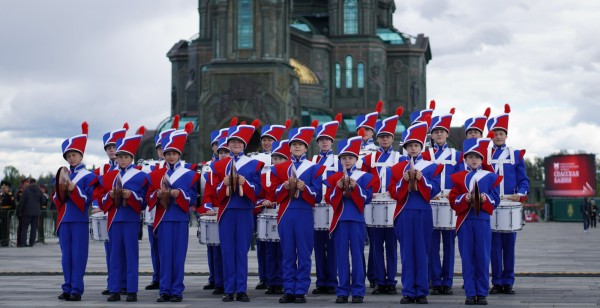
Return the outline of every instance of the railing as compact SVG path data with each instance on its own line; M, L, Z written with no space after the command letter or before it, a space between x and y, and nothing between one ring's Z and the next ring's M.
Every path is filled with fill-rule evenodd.
M19 219L15 210L0 210L0 246L6 247L7 246L17 246L17 241L20 236L18 235ZM58 215L56 211L42 210L41 214L38 220L38 233L36 239L36 243L44 243L45 239L56 237L55 228L57 216ZM26 235L29 236L30 228L30 226Z

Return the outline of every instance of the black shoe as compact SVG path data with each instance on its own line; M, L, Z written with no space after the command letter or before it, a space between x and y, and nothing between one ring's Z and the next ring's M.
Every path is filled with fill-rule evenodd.
M445 295L453 295L453 291L451 287L447 286L442 286L440 292L440 294Z
M264 280L260 280L259 285L258 283L256 287L254 288L257 290L261 289L265 289L267 288L266 281Z
M440 295L441 293L442 287L440 286L435 286L431 288L431 290L430 294L433 295Z
M101 295L110 295L110 291L108 289L104 289L101 293Z
M352 303L363 303L363 297L361 296L353 296L352 299Z
M387 287L382 285L377 285L372 292L373 295L376 295L387 294Z
M400 302L400 304L408 304L415 303L416 301L416 299L412 297L407 296L403 296L403 297Z
M209 283L203 286L203 290L210 290L215 289L215 284L213 283Z
M223 295L222 300L224 302L230 302L234 300L234 297L232 293L227 293Z
M109 297L107 299L108 302L120 301L121 299L120 294L118 293L111 293Z
M212 293L214 295L220 295L224 294L224 288L222 287L215 287Z
M59 300L69 300L70 296L70 294L65 292L62 292L58 297Z
M298 294L296 295L295 296L295 301L293 302L298 303L305 303L307 302L306 297L304 294Z
M236 301L243 302L249 302L250 300L248 296L245 292L240 292L242 293L237 293L236 297Z
M279 285L275 285L277 286L273 286L273 293L271 294L284 294L284 290L283 286Z
M477 299L477 304L480 305L486 305L488 304L487 300L485 296L478 296Z
M120 292L121 295L126 295L127 293L127 292L126 288L122 288Z
M391 286L386 286L387 292L387 294L391 295L395 295L398 294L396 287L397 286L389 285Z
M295 297L294 295L285 293L279 300L279 303L291 303L295 302Z
M161 294L159 298L157 298L156 302L169 302L171 300L171 296L167 294Z
M419 304L428 304L428 301L426 296L418 296L415 300L416 303Z
M369 288L375 288L375 286L376 286L374 282L369 282Z
M515 294L515 292L512 286L513 285L504 285L502 288L502 293L507 294Z
M75 294L71 294L69 298L65 300L70 301L81 301L81 295L79 294L73 293Z
M489 294L496 294L503 293L503 287L499 285L492 285L494 286L490 289Z
M182 301L182 297L177 295L172 295L174 296L171 296L170 302L180 302Z
M337 293L336 291L336 287L334 286L330 286L326 287L326 292L327 294L331 294L332 295Z
M159 282L155 281L152 281L151 284L150 284L145 287L145 290L158 290L159 288Z
M465 305L476 305L477 303L477 298L475 297L467 297L465 301Z
M337 296L336 301L335 299L335 303L340 303L338 304L344 303L348 303L348 297L346 296Z
M126 302L136 302L137 300L137 293L128 293L127 295Z
M326 294L327 292L327 287L321 286L319 286L314 289L313 288L312 294Z
M274 286L268 286L265 292L265 294L270 295L274 294Z

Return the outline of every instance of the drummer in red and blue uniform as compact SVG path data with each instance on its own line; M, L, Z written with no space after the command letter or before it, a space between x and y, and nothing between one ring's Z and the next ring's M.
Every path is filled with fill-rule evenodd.
M289 142L291 154L291 160L272 167L275 180L276 192L276 201L279 206L278 215L278 228L283 256L283 273L284 295L279 299L279 303L306 303L306 295L311 283L310 273L311 269L311 256L314 244L314 221L313 208L316 202L322 198L322 183L321 176L325 168L306 159L306 153L318 123L315 119L311 126L294 128L289 131ZM298 179L294 188L290 183L290 177ZM291 195L290 188L295 192Z
M158 234L159 242L160 278L159 297L156 302L181 302L183 298L184 284L184 267L187 251L188 241L183 239L187 239L189 235L189 208L195 204L197 198L196 181L200 178L197 173L186 168L180 158L188 136L193 130L193 122L185 124L185 130L176 130L165 136L161 141L166 163L164 168L156 169L150 174L151 186L149 190L149 198L148 205L151 209L157 206L154 222L154 233Z
M107 173L109 171L118 168L116 152L116 141L125 137L126 132L129 128L128 123L125 123L121 129L108 132L103 135L103 139L104 149L109 159L108 163L99 167L94 170L94 174L97 176L101 176ZM97 184L94 190L94 196L92 214L102 212L99 205L102 198L106 193L101 185ZM107 279L107 288L101 292L102 295L109 295L110 293L108 286L110 278L110 261L111 247L110 242L106 241L104 243L108 276ZM123 290L126 288L126 282L124 278L121 286Z
M507 103L505 106L505 113L489 119L487 123L488 131L493 132L493 146L490 150L490 163L497 174L503 177L502 183L500 185L500 198L506 200L522 203L527 197L530 183L526 171L526 167L524 161L525 150L521 150L508 147L505 142L507 137L510 107ZM514 281L514 275L516 232L492 232L492 251L491 255L492 283L491 294L503 293L506 294L515 294L513 287Z
M422 155L424 160L431 161L435 163L444 165L440 178L440 184L441 192L432 199L437 200L442 198L447 199L452 185L450 177L457 169L462 162L462 157L461 152L449 147L447 141L450 131L451 121L455 110L453 107L448 114L433 117L430 131L432 142L432 146L427 149ZM431 247L429 255L429 276L431 292L432 295L453 295L452 289L454 269L455 243L455 230L443 230L434 228L431 241ZM440 237L443 245L443 261L440 263Z
M471 138L464 141L463 148L464 152L463 156L466 163L466 169L452 174L451 178L453 185L449 198L450 204L458 215L456 229L458 237L459 249L462 261L462 271L466 298L465 305L486 305L487 301L491 243L491 237L490 216L500 202L498 185L503 178L494 173L483 169L482 166L486 156L490 140L486 138ZM477 183L480 201L479 206L475 206L473 198L475 183Z
M326 181L327 188L325 201L333 207L334 213L329 233L334 240L335 245L337 272L339 276L339 282L336 292L337 296L336 303L348 303L348 297L352 294L352 303L362 303L366 292L364 263L362 259L364 255L365 231L364 206L371 202L373 187L378 182L377 178L368 173L356 169L356 165L361 147L362 129L358 136L339 142L338 147L339 157L343 170L330 175ZM352 256L352 267L350 263L348 250ZM347 179L347 187L344 186Z
M284 294L283 283L282 260L283 255L279 241L268 241L266 247L266 277L267 289L264 294ZM261 174L261 181L262 189L258 197L257 204L257 209L268 208L276 208L275 185L271 184L276 180L270 167L266 173ZM286 140L272 142L272 148L271 157L273 166L290 160L290 150L287 138Z
M378 151L367 155L363 159L361 170L371 174L379 180L373 189L373 193L382 194L387 193L391 175L390 168L400 160L401 154L393 149L394 136L399 118L403 112L403 107L398 107L395 115L376 122L376 134L379 147ZM376 286L372 293L373 295L388 294L392 295L397 294L396 286L397 262L398 257L397 252L397 240L393 228L379 227L371 227L369 232L370 240L370 250L373 250L372 259L374 267L374 278ZM385 261L384 258L384 246L385 248Z
M118 139L116 143L117 169L109 171L98 178L106 193L103 197L101 206L106 214L108 211L108 232L111 248L109 287L110 295L106 300L110 302L120 301L120 292L122 288L122 281L126 280L127 302L137 301L139 264L139 247L137 234L141 212L146 206L146 196L149 179L147 174L137 169L134 163L134 156L145 132L145 128L142 125L134 136ZM118 181L122 187L120 192L115 190Z
M252 212L258 195L261 189L260 176L263 165L260 161L249 158L243 152L260 122L259 120L254 120L251 125L243 124L230 126L227 139L227 145L230 151L230 156L211 165L211 172L213 176L212 183L216 185L216 199L220 207L217 216L223 265L224 288L225 293L222 299L226 303L234 300L234 293L236 293L235 300L245 302L250 300L247 294L248 256L253 232L253 217ZM230 175L233 167L237 172L237 179L232 179ZM232 186L237 181L237 187Z
M82 134L69 138L62 143L63 158L68 162L70 174L67 186L67 196L66 201L62 201L56 192L53 197L58 213L56 225L62 256L62 269L64 280L62 287L63 292L59 295L57 299L72 301L80 301L84 290L84 276L88 258L89 238L89 220L87 208L92 202L94 186L97 182L97 178L95 174L87 170L82 162L88 136L88 122L82 122Z
M423 159L421 154L428 130L430 118L426 116L423 120L413 123L403 134L403 146L408 155L402 161L392 167L392 177L389 189L391 197L397 201L394 216L395 232L400 244L401 261L402 271L401 280L403 285L401 304L417 303L422 304L428 304L427 297L429 290L428 257L431 244L431 238L433 230L432 209L429 201L440 192L439 180L443 165L439 165Z
M334 240L330 236L329 230L315 230L314 253L316 273L316 288L311 292L314 294L335 294L338 283L337 278L337 270L334 244ZM319 154L313 157L312 162L325 167L325 172L322 173L323 189L323 193L326 189L325 182L328 177L339 171L342 171L342 167L339 161L338 156L334 154L332 149L335 137L342 119L341 113L336 115L334 122L333 120L320 125L316 129L316 133L315 137L319 148ZM325 200L319 200L318 204L325 203Z

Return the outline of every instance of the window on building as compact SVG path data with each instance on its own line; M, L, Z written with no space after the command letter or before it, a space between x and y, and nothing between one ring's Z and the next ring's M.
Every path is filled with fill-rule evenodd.
M359 63L357 66L357 85L359 89L363 89L364 87L364 65L363 63Z
M336 63L335 66L335 85L336 89L340 89L341 87L341 65L338 63Z
M352 56L347 56L345 66L346 64L346 76L345 74L346 80L346 87L347 89L351 89L353 86L353 60Z
M237 44L238 48L243 49L248 49L253 48L253 0L238 0L238 23L237 28L238 38Z
M358 0L345 0L344 3L344 34L358 34Z

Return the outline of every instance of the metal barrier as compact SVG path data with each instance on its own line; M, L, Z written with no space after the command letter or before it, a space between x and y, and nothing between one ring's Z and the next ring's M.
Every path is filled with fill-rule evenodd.
M0 210L0 246L17 246L19 220L15 210ZM56 222L58 216L57 211L42 210L41 214L38 220L38 231L36 243L44 243L47 238L56 238L56 234L55 230ZM30 230L29 228L27 233L28 235Z

